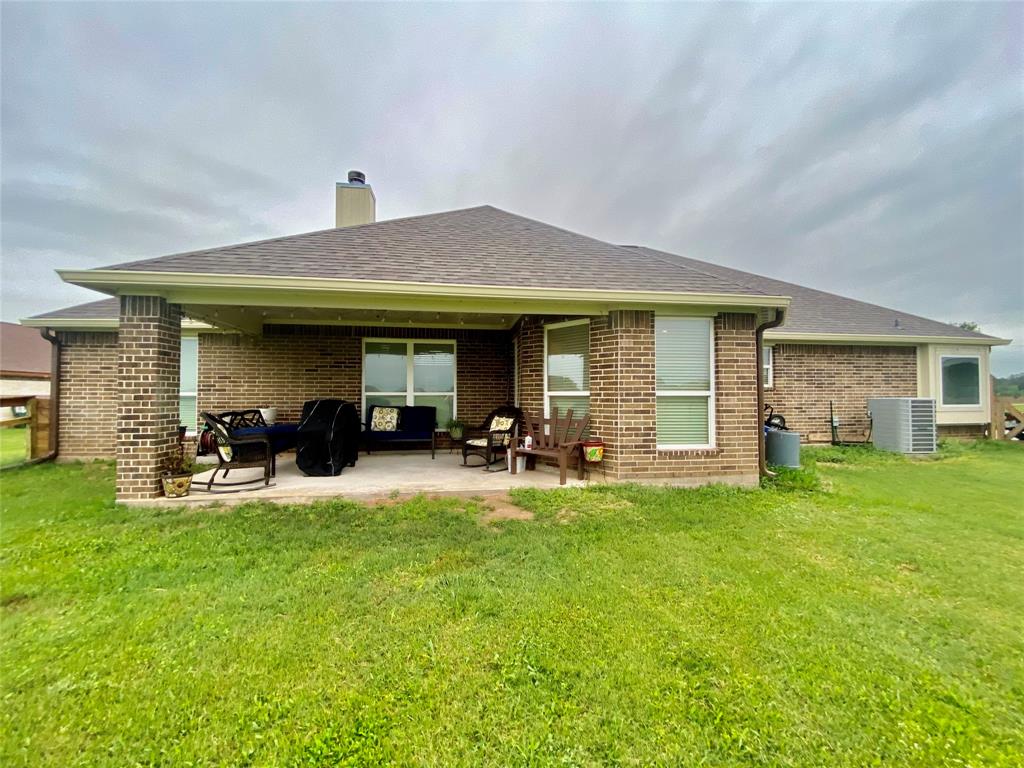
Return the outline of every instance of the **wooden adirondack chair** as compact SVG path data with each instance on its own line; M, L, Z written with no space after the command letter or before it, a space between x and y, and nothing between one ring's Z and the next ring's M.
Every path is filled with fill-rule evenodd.
M578 478L582 480L584 476L584 464L580 447L583 435L589 425L590 419L589 415L573 420L573 409L568 409L564 418L559 418L556 408L551 418L528 414L524 414L523 422L528 436L532 437L532 447L528 449L519 444L519 437L514 438L509 448L511 455L511 474L517 474L517 456L553 458L557 460L560 474L560 484L565 485L567 478L567 470L569 455L576 454Z

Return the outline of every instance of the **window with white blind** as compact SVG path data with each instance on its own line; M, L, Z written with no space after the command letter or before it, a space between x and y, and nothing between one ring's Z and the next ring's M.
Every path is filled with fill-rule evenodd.
M438 429L443 430L456 413L456 370L454 341L440 341L365 339L363 373L363 415L371 405L409 405L432 406L436 408Z
M767 346L762 346L762 370L763 374L762 381L763 388L770 389L774 387L773 352L773 347Z
M195 432L197 428L198 355L198 336L182 336L180 343L179 416L179 424L186 427L189 433Z
M574 418L589 414L589 320L577 320L545 325L545 368L544 372L545 386L545 414L550 417L556 412L563 417L571 407Z
M658 316L655 323L657 445L662 449L705 448L714 446L714 397L713 322L711 318L676 317Z

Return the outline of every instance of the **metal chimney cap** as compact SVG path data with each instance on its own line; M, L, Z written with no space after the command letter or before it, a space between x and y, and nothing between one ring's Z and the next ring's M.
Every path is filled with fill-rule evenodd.
M347 177L349 183L365 184L366 178L365 174L363 172L356 170L349 170Z

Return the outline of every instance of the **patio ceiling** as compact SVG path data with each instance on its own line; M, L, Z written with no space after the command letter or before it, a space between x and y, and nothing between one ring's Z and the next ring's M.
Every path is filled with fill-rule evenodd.
M402 309L249 306L232 306L200 304L185 304L182 309L187 317L221 329L259 335L264 324L287 325L355 325L359 326L462 328L503 330L510 329L521 316L517 313L490 313L463 311L433 311Z

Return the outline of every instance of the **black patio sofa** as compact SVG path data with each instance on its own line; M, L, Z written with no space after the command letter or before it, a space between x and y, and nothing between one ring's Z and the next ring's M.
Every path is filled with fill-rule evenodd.
M402 442L429 442L431 447L431 458L435 459L436 445L436 408L432 406L381 406L371 405L367 410L364 433L367 453L371 453L374 447ZM397 420L393 429L374 429L376 411L383 408L394 408L398 411ZM379 426L380 419L376 420Z

